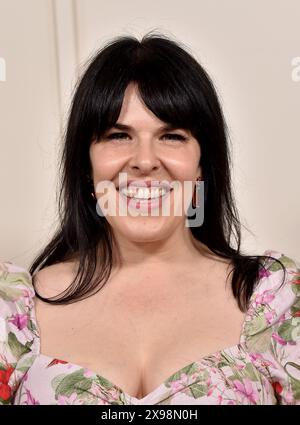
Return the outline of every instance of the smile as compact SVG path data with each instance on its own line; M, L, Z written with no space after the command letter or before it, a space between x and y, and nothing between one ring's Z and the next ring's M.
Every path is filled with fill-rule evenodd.
M147 188L136 187L132 187L130 188L124 188L120 190L120 193L125 196L129 198L132 198L140 200L144 200L155 199L161 197L165 195L170 191L163 187L157 187L149 189Z
M142 212L148 212L155 209L161 207L164 201L169 195L173 189L169 190L159 187L161 188L153 188L149 189L141 188L129 188L131 189L124 188L119 191L121 198L126 201L127 206L137 209Z

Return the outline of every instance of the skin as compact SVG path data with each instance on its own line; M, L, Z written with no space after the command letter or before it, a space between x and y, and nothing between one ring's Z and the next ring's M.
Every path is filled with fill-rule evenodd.
M183 185L184 181L195 181L197 177L201 177L201 167L199 166L201 151L198 141L186 129L178 129L166 132L160 131L160 127L166 124L154 115L144 104L139 95L136 84L130 83L126 89L123 103L118 122L133 127L130 131L111 129L107 131L103 138L92 143L90 149L90 159L92 167L92 176L95 189L98 182L106 180L113 182L118 187L119 173L127 173L127 179L146 180L157 180L178 181ZM192 235L189 227L185 226L185 215L175 215L172 206L175 191L171 191L170 215L146 216L119 215L106 217L111 226L119 248L120 256L123 267L150 266L148 267L177 264L179 257L182 262L189 261L199 254L199 249L205 249ZM106 139L115 132L125 133L122 139ZM179 134L186 137L186 141L182 142L165 134ZM99 199L102 195L96 194Z

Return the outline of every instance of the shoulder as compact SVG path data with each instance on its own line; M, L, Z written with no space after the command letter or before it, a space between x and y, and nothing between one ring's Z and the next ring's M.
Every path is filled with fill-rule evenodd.
M78 266L76 261L64 261L66 262L61 262L45 267L34 273L32 277L36 291L43 297L48 298L57 296L67 289L75 278Z
M272 291L276 293L277 303L283 302L288 305L289 301L292 301L299 296L300 285L298 284L300 269L300 263L298 259L294 258L287 254L276 250L266 250L263 255L267 257L262 268L260 268L259 275L259 281L253 293L262 293L265 291ZM288 293L290 296L286 297Z
M260 279L253 293L245 324L245 340L247 348L256 367L265 372L274 390L279 404L300 404L300 281L300 264L298 260L285 253L272 250L263 252L268 257L265 262L264 267L260 269Z
M270 334L274 333L276 328L285 322L285 326L290 324L289 319L300 310L299 306L300 288L300 271L299 262L284 253L273 250L268 250L263 253L267 258L259 272L259 280L252 294L249 305L245 327L245 332L249 345L251 340L255 347L262 333L267 331Z

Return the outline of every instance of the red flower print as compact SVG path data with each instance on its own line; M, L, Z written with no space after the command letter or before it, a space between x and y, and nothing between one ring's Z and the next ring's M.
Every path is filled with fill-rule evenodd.
M297 279L292 279L292 283L298 285L300 285L300 273L298 272L290 271L290 273L294 274L296 278Z
M55 359L53 359L47 366L47 368L57 364L67 364L68 362L63 360Z
M11 396L11 389L9 385L0 383L0 398L4 400L8 400Z
M8 400L11 396L11 388L8 384L10 377L14 370L14 368L10 366L8 368L4 370L0 370L0 398L2 398L4 400Z
M273 382L272 385L273 388L276 393L280 394L282 392L283 388L280 383L276 381L277 382Z

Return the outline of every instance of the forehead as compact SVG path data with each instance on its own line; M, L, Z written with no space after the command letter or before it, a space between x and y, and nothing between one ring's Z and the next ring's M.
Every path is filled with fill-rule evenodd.
M140 94L136 83L131 82L126 88L120 113L116 123L111 127L117 129L126 131L135 130L143 130L149 127L150 128L159 131L170 131L180 129L180 127L161 120L146 106Z
M130 126L138 127L142 125L148 124L152 126L161 126L166 124L157 117L144 103L142 99L138 90L138 86L134 83L130 83L127 87L125 91L122 105L121 109L120 114L117 121L126 124Z

